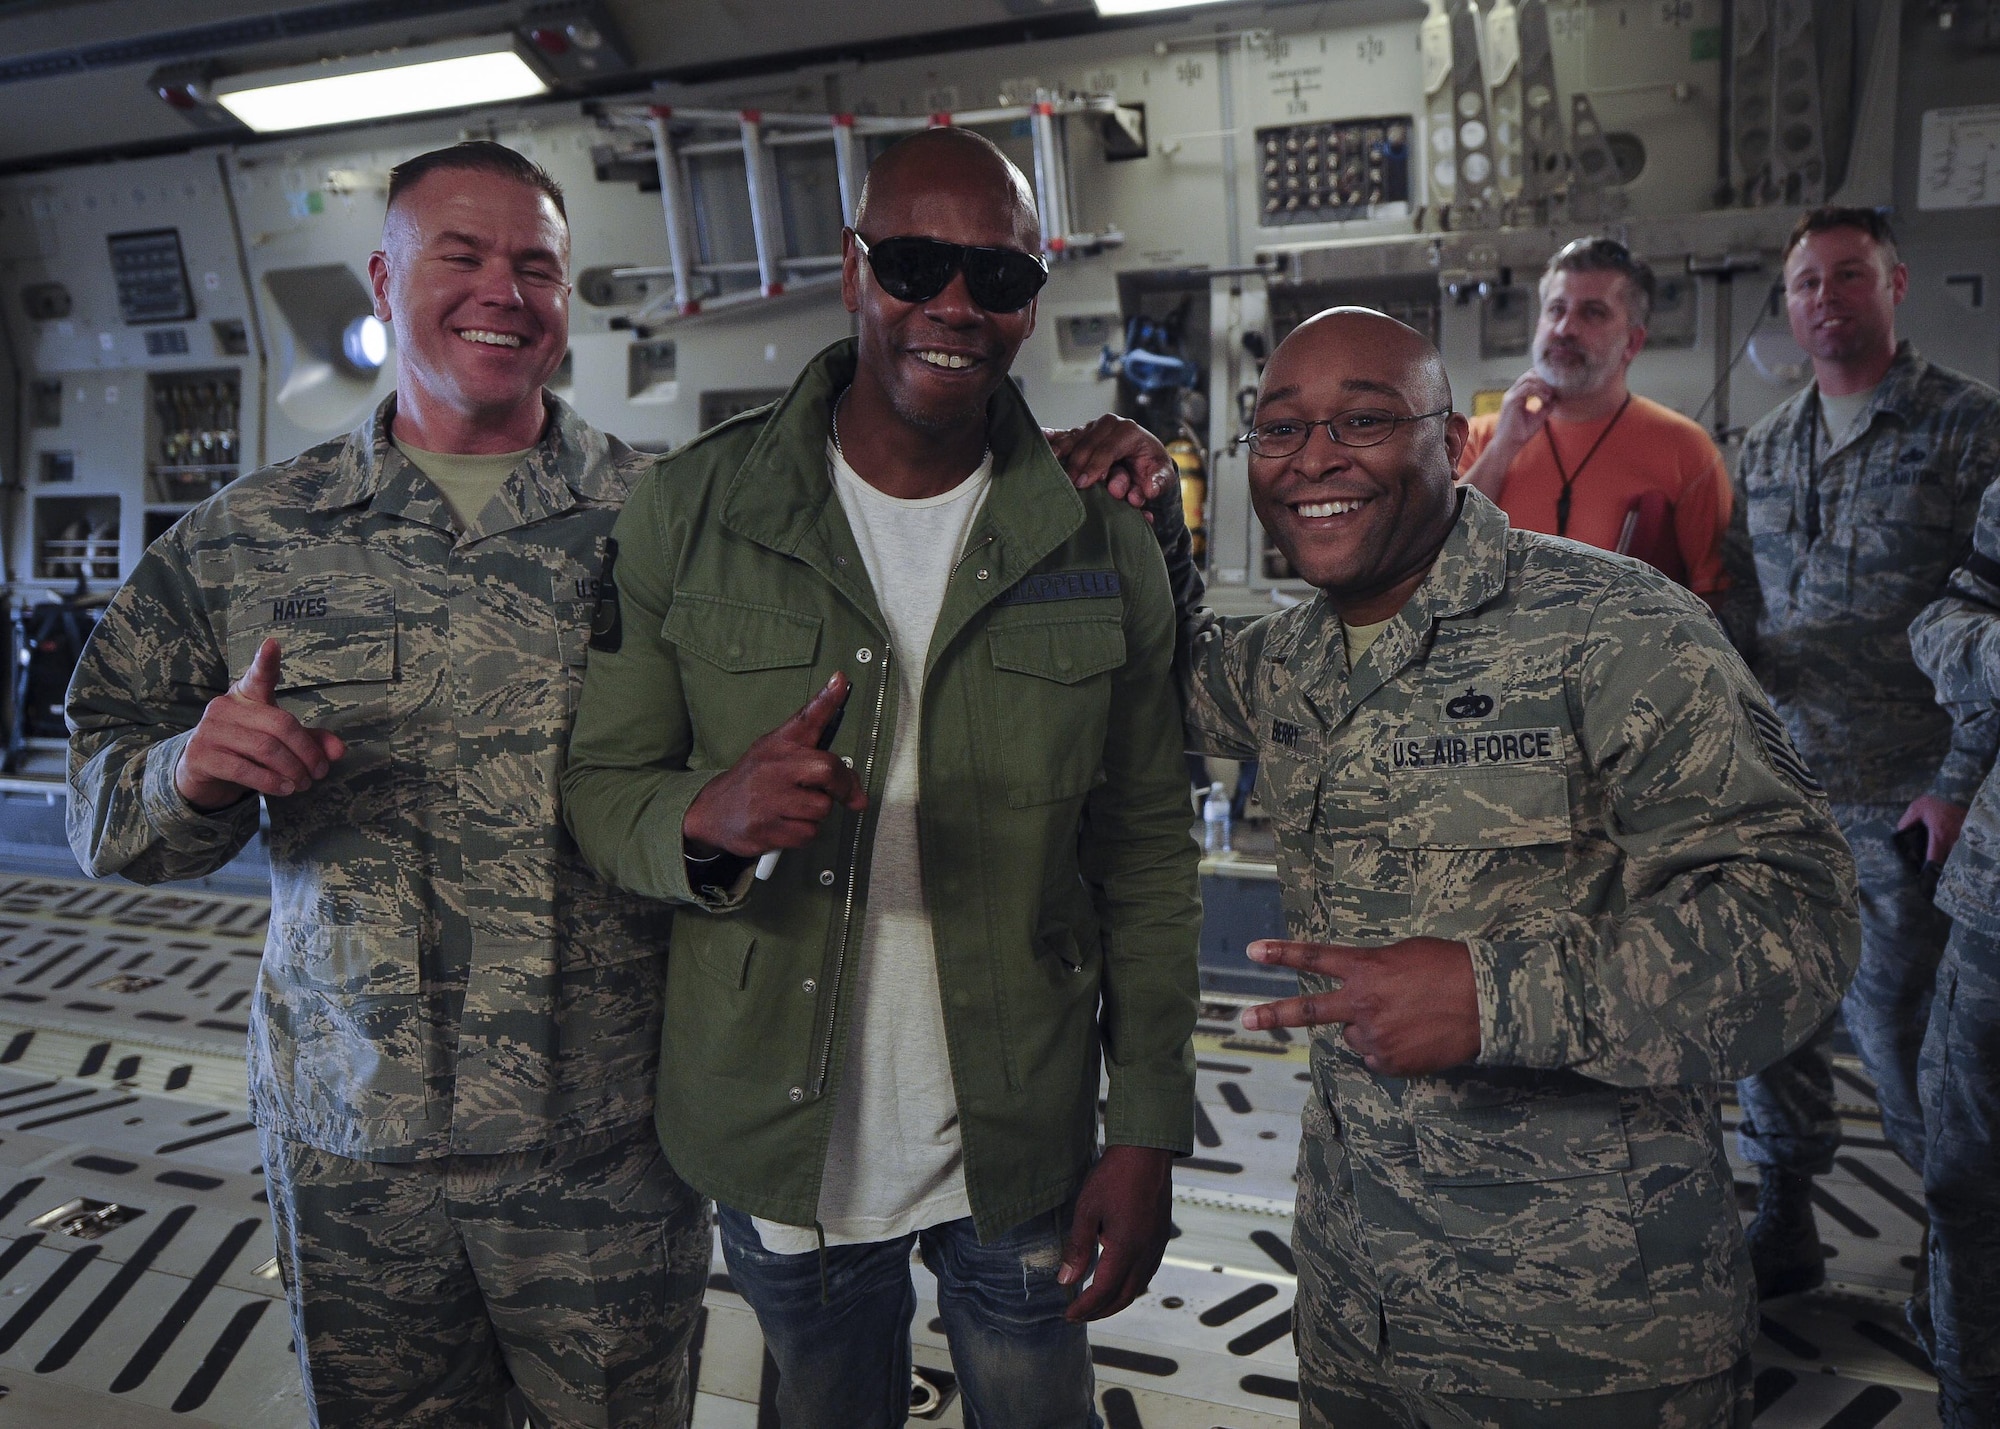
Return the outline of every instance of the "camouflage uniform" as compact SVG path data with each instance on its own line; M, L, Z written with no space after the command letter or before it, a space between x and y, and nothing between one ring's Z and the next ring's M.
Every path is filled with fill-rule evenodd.
M1738 465L1736 501L1724 555L1733 584L1723 607L1728 626L1829 796L1856 858L1864 939L1860 968L1842 1009L1849 1030L1877 1085L1886 1137L1912 1167L1921 1167L1923 1130L1914 1082L1935 973L1949 926L1889 841L1910 800L1929 792L1959 806L1969 803L2000 741L2000 718L1953 721L1935 706L1930 686L1911 658L1907 629L1967 553L1981 495L2000 468L2000 404L1991 388L1925 361L1903 342L1852 440L1830 443L1822 431L1817 385L1812 385L1751 428ZM1808 1175L1828 1170L1840 1137L1823 1037L1741 1087L1744 1157L1755 1164Z
M1425 582L1350 672L1338 619L1324 597L1258 621L1207 622L1193 639L1189 735L1206 753L1262 760L1261 798L1275 821L1282 897L1293 938L1375 946L1422 934L1468 943L1478 992L1482 1048L1476 1063L1412 1080L1373 1075L1333 1027L1316 1028L1297 1182L1298 1330L1306 1423L1332 1423L1355 1383L1394 1385L1398 1415L1435 1396L1474 1422L1519 1422L1495 1401L1654 1393L1656 1414L1698 1381L1734 1374L1754 1335L1752 1288L1719 1131L1716 1082L1762 1067L1810 1035L1832 1008L1857 952L1850 860L1823 801L1752 681L1699 601L1641 564L1517 530L1482 495L1466 491L1459 519Z
M1927 1135L1923 1171L1931 1234L1930 1320L1912 1316L1939 1372L1941 1418L1951 1429L2000 1423L2000 769L1989 773L1973 800L1964 831L1940 878L1937 903L1953 919L1921 1058L1919 1084ZM1914 655L1945 707L1961 722L2000 710L2000 484L1982 502L1972 553L1951 579L1945 595L1926 609L1910 630Z
M686 1412L684 1364L709 1246L700 1206L658 1155L648 1123L657 1068L665 939L664 912L595 878L559 823L557 787L609 531L628 487L651 460L598 433L553 398L546 436L463 533L440 494L389 442L393 397L353 434L236 482L156 541L113 601L80 663L69 694L71 846L89 872L151 882L200 876L225 864L258 830L256 797L208 815L185 804L172 783L177 760L208 700L224 691L268 635L284 649L277 702L308 726L334 730L349 748L324 782L268 804L273 913L250 1017L251 1116L264 1130L275 1217L286 1235L301 1365L329 1423L435 1392L430 1406L380 1422L478 1424L499 1370L440 1383L420 1346L496 1337L545 1424L679 1425ZM395 1286L428 1275L425 1292L316 1301L316 1286L352 1287L392 1263ZM400 1204L426 1208L392 1252L368 1218L393 1188ZM536 1235L475 1234L474 1222L522 1214L562 1207ZM524 1255L561 1274L523 1290ZM562 1165L601 1168L621 1185L560 1173ZM585 1255L586 1238L639 1249ZM490 1328L464 1323L483 1302Z

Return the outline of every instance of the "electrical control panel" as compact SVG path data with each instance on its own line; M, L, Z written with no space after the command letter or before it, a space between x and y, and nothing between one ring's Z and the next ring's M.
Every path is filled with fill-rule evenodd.
M1410 196L1409 169L1413 119L1407 116L1266 128L1256 131L1260 180L1259 225L1268 228L1308 222L1321 223L1371 216L1386 203L1406 204Z

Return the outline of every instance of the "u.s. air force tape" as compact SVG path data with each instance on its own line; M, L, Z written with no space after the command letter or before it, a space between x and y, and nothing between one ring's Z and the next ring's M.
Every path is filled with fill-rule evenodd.
M1449 733L1393 739L1391 746L1391 766L1395 771L1549 763L1560 759L1562 751L1561 732L1553 727L1497 730L1471 734Z
M1803 791L1814 796L1825 797L1826 792L1793 746L1786 728L1773 711L1761 702L1747 695L1741 695L1740 702L1757 736L1767 761L1777 772Z

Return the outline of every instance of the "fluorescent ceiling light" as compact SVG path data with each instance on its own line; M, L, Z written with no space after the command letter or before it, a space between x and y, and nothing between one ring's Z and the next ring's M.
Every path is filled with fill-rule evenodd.
M512 36L490 36L261 73L233 76L214 83L214 99L255 132L266 133L363 122L405 115L509 101L547 93L549 86L523 57Z
M1227 0L1093 0L1100 16L1117 16L1196 8L1219 3L1227 3Z

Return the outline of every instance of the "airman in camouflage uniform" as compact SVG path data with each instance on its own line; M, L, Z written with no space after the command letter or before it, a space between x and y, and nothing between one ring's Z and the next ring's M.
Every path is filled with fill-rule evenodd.
M1857 954L1850 860L1821 796L1747 672L1699 601L1642 564L1518 530L1483 496L1451 484L1463 435L1434 348L1383 315L1348 309L1322 314L1285 339L1263 376L1249 474L1257 515L1319 595L1299 607L1251 621L1197 617L1190 643L1189 738L1208 754L1261 759L1263 804L1274 813L1283 907L1294 942L1253 945L1252 956L1298 968L1304 997L1246 1013L1246 1026L1313 1026L1295 1225L1302 1419L1308 1426L1746 1424L1755 1304L1717 1118L1718 1081L1753 1071L1805 1040L1831 1011Z
M497 146L472 146L391 188L391 212L413 223L414 287L395 288L400 390L352 434L235 482L156 541L107 610L70 688L72 846L89 872L150 882L196 877L222 866L255 835L265 793L274 906L250 1018L250 1086L309 1405L317 1425L488 1425L517 1386L541 1425L677 1429L688 1420L687 1352L711 1253L706 1207L666 1164L652 1126L667 930L659 906L609 887L585 866L558 817L559 775L614 517L648 458L599 433L540 387L566 346L566 230L537 170ZM526 433L489 450L532 445L481 508L463 516L399 447L420 417L418 448L450 450L434 434L467 413ZM214 744L231 719L259 732L219 765ZM440 290L459 294L433 331L419 327Z
M1919 1086L1926 1133L1924 1183L1930 1222L1930 1315L1912 1315L1939 1374L1941 1419L1948 1429L1983 1429L2000 1422L2000 768L1982 782L1939 884L1937 903L1954 921L1941 964L1920 1064ZM2000 484L1984 496L1970 556L1951 578L1945 595L1926 609L1910 630L1914 659L1935 684L1939 701L1957 720L1990 717L2000 709Z
M2000 398L1988 387L1926 361L1894 335L1894 310L1907 279L1886 224L1872 210L1810 213L1795 231L1786 258L1787 305L1793 332L1814 359L1817 380L1750 429L1738 464L1736 504L1724 554L1733 584L1722 609L1728 627L1828 794L1856 860L1863 931L1861 966L1843 1004L1844 1021L1877 1089L1885 1137L1908 1164L1922 1169L1924 1132L1916 1085L1918 1055L1948 921L1931 903L1920 863L1942 864L2000 740L2000 719L1983 710L1955 722L1939 709L1909 650L1908 627L1968 553L1979 500L2000 468ZM1740 1087L1742 1152L1765 1179L1750 1237L1761 1288L1769 1295L1808 1288L1825 1277L1808 1180L1829 1170L1841 1136L1824 1036ZM1907 858L1893 841L1906 828L1921 842ZM1864 405L1851 419L1842 414L1839 392Z

